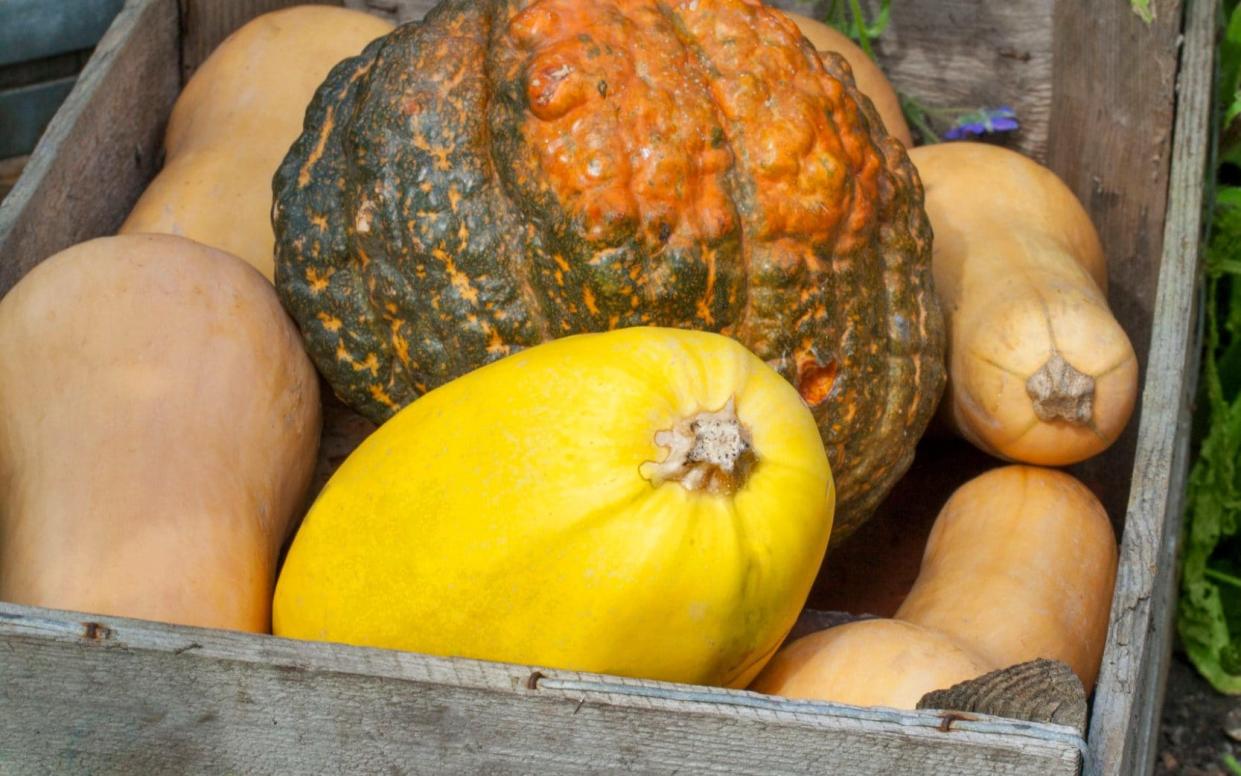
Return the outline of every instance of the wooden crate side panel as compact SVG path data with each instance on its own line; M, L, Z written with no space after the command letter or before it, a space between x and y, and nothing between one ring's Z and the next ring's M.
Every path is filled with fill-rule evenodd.
M1182 0L1153 0L1156 18L1147 26L1124 1L1085 5L1079 0L1057 0L1055 7L1055 55L1048 163L1083 202L1099 232L1109 264L1109 305L1131 340L1139 359L1142 384L1153 374L1147 370L1167 202L1179 40L1182 29ZM1115 477L1115 472L1133 470L1141 407L1124 433L1107 451L1071 470L1097 494L1118 527L1129 501L1129 484Z
M1203 233L1204 193L1209 172L1212 91L1218 0L1204 0L1186 5L1184 49L1178 79L1178 98L1168 199L1169 205L1153 313L1155 336L1149 349L1148 380L1144 390L1132 488L1121 547L1120 569L1112 610L1108 642L1099 679L1089 737L1093 755L1090 776L1146 773L1153 767L1164 678L1170 649L1188 448L1191 405L1196 384L1200 338L1198 320L1200 249Z
M891 4L891 24L877 43L876 56L896 88L933 108L1013 106L1023 125L1015 146L1041 160L1045 156L1052 99L1052 0L1034 0L1018 3L998 3L987 0L902 0ZM400 23L419 19L437 3L432 0L345 0L345 6L367 10ZM827 0L767 0L770 4L817 19L825 18ZM877 11L878 2L866 2L871 19Z
M1042 162L1046 157L1052 100L1053 0L1028 0L1021 2L995 2L991 0L898 0L891 4L891 24L876 44L876 56L896 88L932 110L970 109L1013 107L1022 127L1006 144ZM878 9L878 2L870 3L872 18Z
M0 201L4 198L16 183L28 161L29 156L19 156L0 160Z
M232 0L226 3L219 0L177 0L180 10L182 36L181 59L183 82L187 80L218 44L232 32L253 18L264 13L295 5L310 4L341 5L341 0Z
M35 265L57 251L90 238L113 232L157 168L164 123L179 86L176 67L178 46L177 9L173 0L130 0L103 37L67 99L49 125L13 191L0 204L0 296Z
M1080 740L1068 728L976 718L940 731L941 717L931 712L899 712L788 701L747 693L553 671L538 675L532 668L195 629L108 618L84 622L73 614L0 604L0 699L6 712L0 722L0 770L100 772L191 772L368 773L384 771L442 773L719 772L777 774L903 773L1055 776L1077 773Z

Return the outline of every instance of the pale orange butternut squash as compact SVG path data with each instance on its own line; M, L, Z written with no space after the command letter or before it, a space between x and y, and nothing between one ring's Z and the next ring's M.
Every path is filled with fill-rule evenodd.
M1115 534L1102 504L1082 483L1064 472L1016 464L990 471L959 487L942 510L930 534L918 578L895 617L945 633L1000 668L1039 658L1059 660L1071 666L1089 693L1096 680L1105 644L1118 555Z
M997 667L940 632L896 619L869 619L856 621L806 635L786 645L777 653L751 685L751 690L790 698L820 700L862 706L877 706L914 710L919 699L926 693L981 676Z
M320 419L317 376L271 285L241 259L177 236L131 235L96 239L67 249L38 265L0 301L0 601L238 630L268 631L278 551L300 513L315 461Z
M323 5L305 5L263 14L228 36L198 69L174 104L165 138L166 165L146 189L119 230L123 233L166 233L186 236L242 257L271 280L274 266L274 235L270 221L273 174L301 130L307 105L331 68L341 60L360 53L368 42L391 31L393 24L364 12Z
M913 709L923 694L1041 657L1068 664L1089 693L1097 678L1105 643L1118 554L1114 532L1100 503L1084 485L1064 472L1016 464L992 470L960 486L940 512L930 535L918 579L893 619L862 620L810 634L783 646L750 687L769 694L863 705Z
M1051 171L1015 151L982 143L958 142L919 147L909 152L925 186L926 206L934 234L932 270L949 331L949 384L941 405L941 416L959 433L985 451L1012 461L1051 466L1070 465L1098 454L1116 440L1130 418L1137 396L1137 362L1130 340L1107 306L1107 267L1099 239L1087 214L1070 190Z

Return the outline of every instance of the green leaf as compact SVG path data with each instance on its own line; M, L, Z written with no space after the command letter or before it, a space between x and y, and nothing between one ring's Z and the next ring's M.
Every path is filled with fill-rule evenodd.
M868 23L864 23L864 17L860 14L860 9L856 11L855 19L862 21L867 37L873 40L881 36L886 30L890 22L890 0L882 0L878 14L872 22Z
M1241 623L1229 626L1220 587L1225 584L1210 575L1212 556L1222 537L1235 534L1241 503L1237 487L1236 463L1241 449L1241 400L1227 406L1222 417L1216 416L1212 406L1212 425L1190 477L1188 502L1189 520L1182 579L1182 593L1178 608L1178 630L1188 655L1200 672L1217 690L1227 693L1241 693L1241 676L1237 672L1236 657L1238 648L1232 633Z
M1229 105L1235 103L1239 76L1241 72L1241 12L1235 9L1229 15L1228 22L1225 28L1223 37L1220 42L1219 55L1220 72L1219 76L1217 98L1222 105Z
M876 17L873 21L868 22L858 0L832 0L826 8L824 21L857 42L871 60L875 58L871 42L881 36L890 23L890 0L881 0L880 8Z
M898 93L898 97L903 114L910 125L919 136L923 144L941 143L941 138L932 125L931 118L927 110L918 100L903 93Z
M859 44L867 56L873 60L874 54L870 44L870 38L862 10L861 11L859 0L850 0L850 8L852 16L852 20L849 33Z
M1241 165L1241 134L1232 124L1241 112L1241 7L1234 5L1228 12L1228 21L1219 45L1219 71L1216 88L1216 98L1218 105L1223 106L1219 155L1222 163Z
M1234 774L1234 776L1241 776L1241 764L1231 753L1224 753L1221 759L1224 765L1228 769L1229 773Z
M1209 430L1203 440L1189 478L1186 497L1186 529L1177 627L1187 654L1202 675L1220 692L1241 694L1241 563L1239 559L1241 516L1241 187L1221 186L1215 190L1211 236L1205 251L1206 286L1205 313L1206 332L1203 373L1206 402L1198 410L1207 413Z
M1154 11L1151 7L1151 0L1129 0L1134 13L1138 15L1140 19L1149 25L1155 17Z
M1225 112L1223 122L1225 126L1230 125L1237 115L1241 115L1241 95L1238 95L1229 105Z

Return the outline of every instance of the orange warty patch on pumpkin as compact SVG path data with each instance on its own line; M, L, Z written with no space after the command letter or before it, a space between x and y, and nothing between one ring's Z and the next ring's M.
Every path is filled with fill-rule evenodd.
M875 200L882 160L853 104L787 18L744 0L599 0L586 6L573 0L539 0L511 19L507 31L512 44L529 54L525 69L529 114L522 130L552 193L565 211L582 221L588 239L605 240L635 229L648 248L718 240L736 229L741 218L724 176L736 165L761 184L749 193L757 199L757 211L744 226L753 238L767 241L790 235L818 244L835 240L845 250L873 229ZM789 84L793 88L771 89L773 83Z

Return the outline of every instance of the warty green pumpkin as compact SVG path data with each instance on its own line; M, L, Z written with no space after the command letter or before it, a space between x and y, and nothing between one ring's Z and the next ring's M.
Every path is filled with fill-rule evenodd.
M842 59L831 53L820 58L788 17L751 0L444 0L421 22L399 28L333 70L308 108L305 128L275 176L276 285L321 372L344 401L379 423L435 386L523 348L568 334L649 325L717 331L739 340L795 385L817 421L838 483L837 541L862 522L907 468L944 385L943 326L930 275L930 234L920 184L901 143L888 136L869 101L861 98Z

